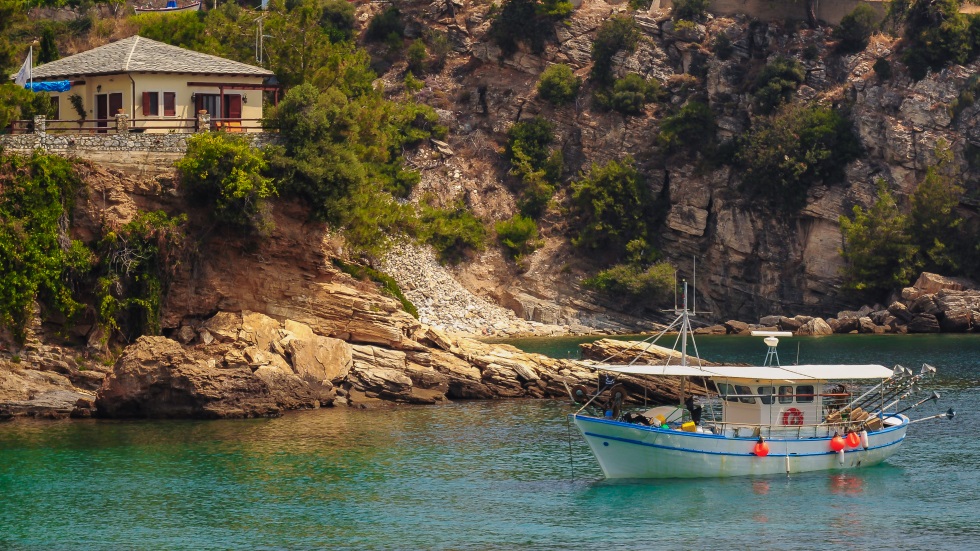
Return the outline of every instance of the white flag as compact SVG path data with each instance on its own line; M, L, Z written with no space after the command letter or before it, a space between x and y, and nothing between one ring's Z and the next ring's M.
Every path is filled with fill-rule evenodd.
M28 56L18 72L15 76L14 81L17 86L24 86L29 80L32 67L32 51Z

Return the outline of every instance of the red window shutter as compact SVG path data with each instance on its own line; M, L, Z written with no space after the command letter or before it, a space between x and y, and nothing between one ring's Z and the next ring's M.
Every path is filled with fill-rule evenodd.
M242 104L241 95L225 95L226 113L226 118L231 119L241 119L242 113Z
M176 93L174 92L164 92L164 116L176 116L176 109L175 105Z
M151 113L150 92L143 92L142 97L142 103L143 113L144 117L153 115L155 113Z

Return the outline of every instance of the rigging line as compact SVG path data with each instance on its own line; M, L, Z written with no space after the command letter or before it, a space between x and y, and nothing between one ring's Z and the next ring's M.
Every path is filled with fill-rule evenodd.
M647 343L647 345L640 353L633 358L628 365L633 365L638 361L641 354L648 352L651 347L656 344L657 340L662 336L668 331L676 325L678 320L675 320L672 324L663 330L656 338L651 341Z
M654 344L662 336L677 324L678 319L672 323L655 336L651 336L639 341L633 341L633 343L624 350L618 351L607 357L599 361L598 363L605 363L614 358L629 351L636 345L646 343L652 339L654 339L649 344Z
M570 420L568 416L566 416L566 431L568 447L570 471L571 479L574 480L574 466L572 452L572 448L570 426Z

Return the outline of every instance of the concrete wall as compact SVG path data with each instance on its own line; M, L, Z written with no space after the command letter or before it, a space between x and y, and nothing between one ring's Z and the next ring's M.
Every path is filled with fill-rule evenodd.
M165 172L172 169L173 162L183 157L187 149L187 139L194 135L189 133L179 134L120 133L116 134L65 134L32 133L12 135L0 135L0 148L7 152L29 154L36 149L59 155L84 159L125 172L139 174ZM279 135L275 133L249 133L240 135L250 138L255 146L260 146L277 142Z

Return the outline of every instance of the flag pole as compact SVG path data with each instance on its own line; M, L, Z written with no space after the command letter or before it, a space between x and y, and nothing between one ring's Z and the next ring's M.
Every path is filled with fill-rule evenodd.
M30 88L32 92L34 91L33 86L33 41L30 46L29 53L29 60L28 64L29 68L29 72Z

